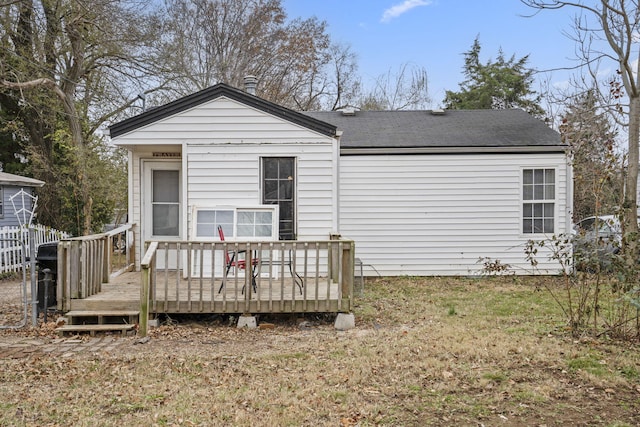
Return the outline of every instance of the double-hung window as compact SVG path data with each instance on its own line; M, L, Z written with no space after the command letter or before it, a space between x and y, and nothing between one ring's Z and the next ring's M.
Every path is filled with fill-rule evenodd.
M523 169L522 189L523 209L522 219L523 229L523 233L528 234L543 233L548 234L554 232L555 214L555 169Z

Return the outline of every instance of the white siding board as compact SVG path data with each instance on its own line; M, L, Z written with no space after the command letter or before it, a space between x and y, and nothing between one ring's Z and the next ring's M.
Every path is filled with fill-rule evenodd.
M297 146L272 144L264 147L258 152L253 148L240 143L205 147L198 145L188 147L188 173L189 201L192 206L218 204L247 205L255 205L261 202L260 185L260 158L264 156L293 156L297 158L297 217L298 235L300 239L325 239L338 227L333 222L334 213L333 209L334 183L332 158L335 147L329 140L323 146L308 150L301 144ZM312 174L306 176L308 164L314 166Z
M127 134L119 136L115 142L120 145L172 144L185 142L194 143L212 143L228 140L242 140L247 144L292 142L297 143L303 142L307 143L320 142L326 143L329 138L305 128L231 100L224 98L219 98L140 128Z
M544 236L522 234L521 229L521 168L552 167L556 169L556 233L565 232L566 192L565 182L566 168L564 156L560 154L516 155L477 155L341 156L340 177L340 231L343 237L356 240L356 255L366 264L373 265L381 274L402 275L478 274L482 266L478 261L480 257L490 257L512 265L517 272L524 273L532 271L525 259L524 246L530 238L538 240ZM545 262L546 258L541 254L541 269L557 270L557 265ZM374 270L365 268L367 274L375 274Z

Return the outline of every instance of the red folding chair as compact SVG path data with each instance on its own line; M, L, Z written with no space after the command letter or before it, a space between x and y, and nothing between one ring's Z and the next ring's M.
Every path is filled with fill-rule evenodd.
M231 251L225 251L225 260L226 266L223 281L219 289L218 293L221 292L225 285L228 274L231 268L238 269L246 271L247 263L246 258L239 258L240 253L246 255L246 250L233 250ZM252 287L255 293L257 293L256 277L259 272L257 268L260 262L259 258L255 257L251 258L252 272ZM222 226L218 226L218 233L221 241L225 241L224 234ZM242 293L244 293L246 285L243 284Z

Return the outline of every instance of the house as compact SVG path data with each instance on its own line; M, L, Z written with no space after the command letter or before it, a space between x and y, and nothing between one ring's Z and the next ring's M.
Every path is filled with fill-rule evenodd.
M511 266L511 270L520 274L530 274L532 270L523 253L528 240L538 241L571 231L572 189L572 170L558 133L521 110L358 111L353 115L340 112L307 113L312 117L334 124L342 133L340 140L339 233L356 241L356 256L383 275L474 275L480 273L484 261ZM558 264L548 260L548 252L540 247L538 271L545 273L557 272Z
M44 182L36 179L12 174L4 172L0 172L0 227L16 227L30 223L35 201L33 193L34 188L44 186Z
M519 274L531 273L523 249L529 240L539 240L569 231L572 194L571 165L558 134L521 110L433 111L356 111L300 113L256 97L250 87L246 92L222 83L110 126L111 142L129 150L129 220L137 226L137 268L144 253L142 245L148 240L218 241L217 227L221 226L227 238L241 240L319 240L338 235L355 241L356 257L362 262L366 275L472 275L481 273L483 259L510 265ZM557 263L547 261L544 247L539 256L538 272L551 273L558 271Z

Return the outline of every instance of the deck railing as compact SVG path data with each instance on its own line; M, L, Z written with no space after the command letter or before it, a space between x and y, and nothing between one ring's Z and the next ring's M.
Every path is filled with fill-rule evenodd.
M133 224L126 224L108 232L104 233L61 240L58 245L57 292L57 309L62 310L68 310L70 306L70 300L86 298L99 292L103 283L108 283L110 277L133 269L135 261L135 236Z
M322 241L203 242L147 242L145 255L141 262L142 278L140 322L140 333L145 334L149 313L268 313L345 312L352 310L354 274L354 241L337 239ZM244 260L244 268L228 267L228 260Z

